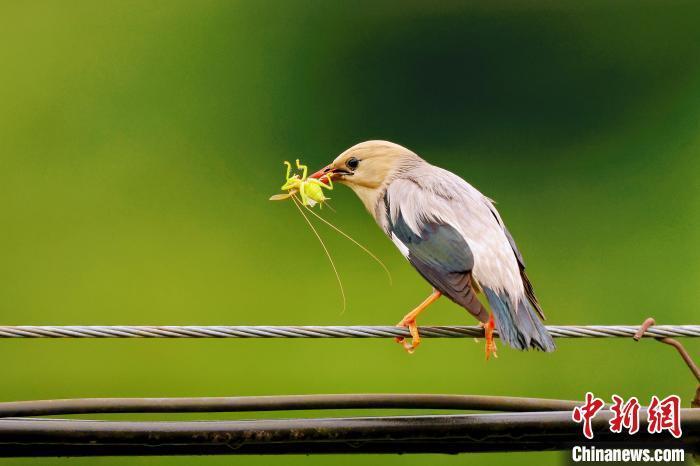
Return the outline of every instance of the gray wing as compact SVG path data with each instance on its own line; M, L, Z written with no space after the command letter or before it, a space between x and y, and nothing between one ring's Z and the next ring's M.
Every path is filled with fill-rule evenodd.
M474 257L466 241L458 231L449 224L435 222L422 222L419 234L415 233L408 225L404 219L403 213L399 210L396 220L392 221L389 206L390 200L387 194L385 201L389 233L410 262L427 281L432 284L434 288L465 308L482 322L488 321L488 313L479 300L473 287L471 274L474 264Z
M516 244L514 239L497 212L495 210L491 204L489 208L503 230L507 238L517 260L526 296L537 312L540 317L544 320L546 318L536 296L532 285L525 271L526 266L523 257Z

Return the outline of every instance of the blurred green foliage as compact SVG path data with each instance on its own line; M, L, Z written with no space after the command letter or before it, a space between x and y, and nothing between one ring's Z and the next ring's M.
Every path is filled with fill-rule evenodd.
M661 323L698 323L700 268L700 156L700 4L693 1L550 2L546 1L440 2L132 1L4 2L0 19L0 215L0 308L4 324L393 324L430 290L381 233L348 189L331 192L336 211L329 218L383 257L395 275L390 288L380 269L349 243L321 226L348 288L349 308L341 316L338 289L321 249L291 204L266 201L283 182L282 160L298 157L319 167L350 145L366 139L386 138L412 148L428 160L455 171L495 200L527 259L531 278L552 324L635 324L652 314ZM672 350L649 341L560 341L556 354L520 353L503 348L499 360L484 362L483 345L467 340L430 340L412 357L388 340L290 341L87 341L0 341L3 364L1 400L103 396L196 396L360 392L414 392L496 394L580 399L587 389L602 397L678 393L688 399L694 388L692 378ZM421 464L426 456L198 458L200 464ZM558 462L562 453L430 456L432 465ZM467 313L444 299L427 313L421 324L473 324ZM16 464L120 464L119 459L20 461ZM190 464L192 458L129 459L129 464ZM698 355L700 344L688 341L687 347Z

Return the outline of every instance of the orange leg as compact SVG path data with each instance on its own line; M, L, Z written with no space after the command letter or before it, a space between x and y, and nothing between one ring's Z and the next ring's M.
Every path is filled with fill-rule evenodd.
M401 337L396 339L397 342L403 345L404 349L409 353L413 353L420 344L421 340L416 323L416 320L419 314L440 297L442 293L440 291L434 290L432 294L418 306L406 315L397 325L397 327L408 327L410 333L412 337L412 339L410 343Z
M497 358L497 348L493 336L493 332L495 328L495 322L493 314L489 314L489 320L485 324L481 324L484 328L486 344L485 350L486 356L487 361L493 353L494 358Z

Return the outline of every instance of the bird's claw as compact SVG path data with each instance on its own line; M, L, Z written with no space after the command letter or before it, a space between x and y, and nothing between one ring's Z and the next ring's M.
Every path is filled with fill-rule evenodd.
M493 357L497 359L498 357L497 351L497 347L494 340L492 339L491 341L487 341L486 343L486 347L485 351L486 355L486 360L488 361L489 360L491 355L493 355Z
M409 342L403 337L396 337L395 341L403 346L403 347L409 354L413 354L416 349L420 344L421 340L415 320L410 320L408 321L402 320L395 326L403 328L408 328L411 335L411 341Z
M497 347L495 341L493 337L493 332L495 328L495 322L492 314L489 319L486 323L479 323L479 327L480 326L484 328L485 340L485 348L486 360L488 361L492 354L494 358L498 358L497 351Z

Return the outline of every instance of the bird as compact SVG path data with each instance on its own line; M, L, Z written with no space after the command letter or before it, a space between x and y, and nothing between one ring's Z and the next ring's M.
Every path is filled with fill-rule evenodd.
M492 201L469 183L454 173L431 164L412 151L398 144L381 140L370 140L354 145L340 154L329 164L310 176L323 182L335 181L352 189L379 226L408 261L433 288L429 296L401 319L396 326L409 329L411 340L397 338L407 352L413 353L421 341L416 318L443 295L464 308L476 318L484 329L486 358L498 356L493 334L496 329L502 342L519 350L533 349L550 352L555 350L555 344L542 322L545 317L526 272L523 257ZM491 312L487 310L480 297L490 304Z

